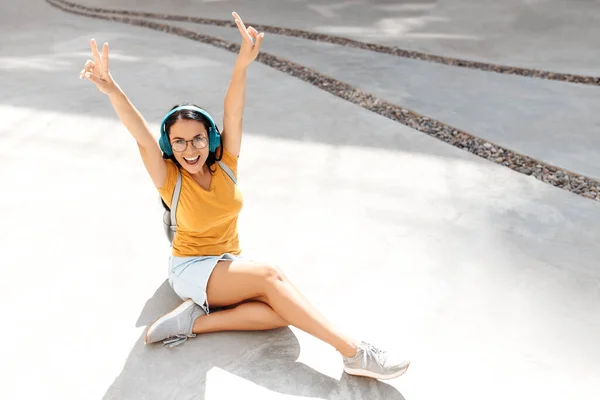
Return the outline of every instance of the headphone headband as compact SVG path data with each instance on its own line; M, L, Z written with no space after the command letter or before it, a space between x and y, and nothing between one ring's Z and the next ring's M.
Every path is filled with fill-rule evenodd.
M163 129L166 122L169 117L174 113L178 111L184 110L188 110L195 111L200 113L208 119L211 125L215 128L216 128L216 126L212 118L208 112L198 107L190 105L183 105L185 106L181 106L177 107L169 112L163 119L161 126L161 130Z
M196 106L190 105L183 105L175 108L169 111L163 119L160 128L160 132L159 145L162 151L168 156L172 156L173 153L165 127L166 122L171 115L177 111L186 110L196 111L204 116L209 122L211 126L208 131L209 139L209 151L213 153L220 144L220 135L213 119L207 111Z

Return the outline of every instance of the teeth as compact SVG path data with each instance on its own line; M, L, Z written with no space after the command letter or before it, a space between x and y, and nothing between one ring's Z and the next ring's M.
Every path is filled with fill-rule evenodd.
M189 162L193 162L197 160L198 160L199 156L195 156L197 157L191 159L184 157L185 160Z

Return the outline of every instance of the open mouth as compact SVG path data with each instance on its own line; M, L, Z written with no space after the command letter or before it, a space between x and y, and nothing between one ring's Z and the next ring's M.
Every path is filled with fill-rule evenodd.
M194 158L190 158L184 157L183 158L189 166L190 165L194 165L198 163L200 158L200 155L199 155Z

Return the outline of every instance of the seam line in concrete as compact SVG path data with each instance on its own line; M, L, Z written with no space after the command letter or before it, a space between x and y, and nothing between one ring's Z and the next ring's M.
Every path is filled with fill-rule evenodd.
M334 35L317 33L304 30L247 22L246 26L252 26L259 31L321 42L325 42L347 47L357 48L370 51L411 59L457 67L481 70L490 72L571 83L589 85L600 86L600 77L556 72L476 61L443 56L361 41ZM70 7L93 13L111 14L116 15L183 22L236 28L235 24L228 20L166 14L160 14L148 12L110 9L95 7L89 7L65 0L51 0Z
M427 117L379 98L372 94L364 92L348 84L301 65L261 51L256 60L279 71L300 79L334 95L370 111L469 152L494 163L502 165L520 173L531 176L541 181L581 196L600 202L600 181L541 161L480 138L444 123ZM62 0L45 0L50 4L64 11L79 15L144 27L194 40L233 52L238 52L241 45L226 40L202 34L174 26L146 20L84 10L80 7L71 7L64 4L75 4Z

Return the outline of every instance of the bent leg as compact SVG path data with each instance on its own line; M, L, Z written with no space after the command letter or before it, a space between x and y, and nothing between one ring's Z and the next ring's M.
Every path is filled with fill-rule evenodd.
M266 303L285 321L333 346L344 356L351 357L355 355L359 342L344 335L332 326L294 287L286 276L277 268L269 265L257 264L246 261L237 260L235 261L220 261L214 269L208 282L206 293L210 307L221 307L239 303L249 299L260 297L264 298Z
M249 301L228 309L211 313L198 318L194 321L193 332L195 334L225 331L238 331L269 330L284 327L290 325L282 318L268 305L260 301Z

